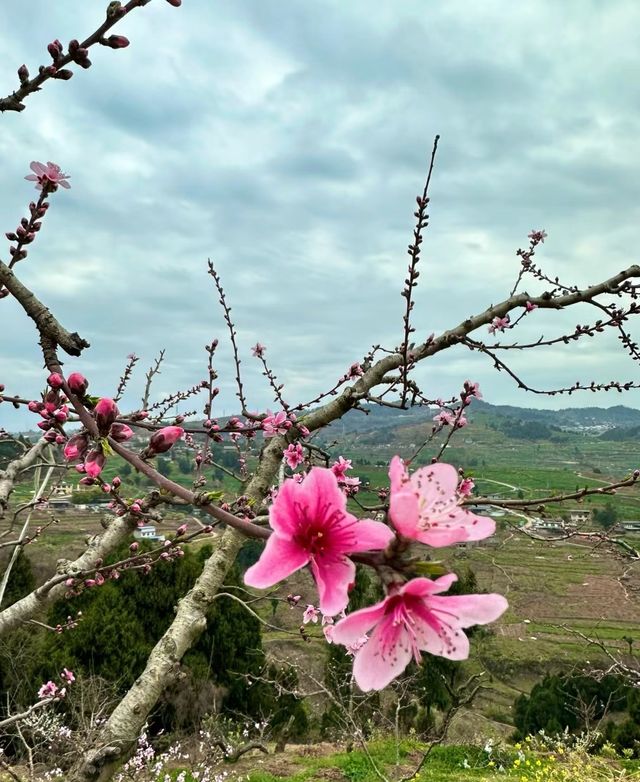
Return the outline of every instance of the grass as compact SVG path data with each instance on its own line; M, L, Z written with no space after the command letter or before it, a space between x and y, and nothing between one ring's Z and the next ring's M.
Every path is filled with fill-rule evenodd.
M313 780L329 780L351 782L380 782L381 778L376 772L374 765L388 780L399 780L409 777L414 782L472 782L476 780L534 780L536 771L563 761L558 754L551 761L548 754L526 753L527 761L517 762L518 755L514 747L489 754L477 746L455 745L437 745L433 747L420 771L416 772L427 746L405 738L398 745L391 739L369 742L367 749L368 755L361 749L355 749L351 752L340 752L324 745L319 753L313 748L292 747L283 755L273 755L263 759L246 759L236 766L224 768L230 773L228 779L249 782L309 782ZM640 763L636 761L608 761L603 767L616 773L626 767L627 779L638 779ZM562 778L567 782L594 782L589 776L581 777L570 775ZM186 782L196 782L188 773ZM594 764L604 764L602 760L595 759Z

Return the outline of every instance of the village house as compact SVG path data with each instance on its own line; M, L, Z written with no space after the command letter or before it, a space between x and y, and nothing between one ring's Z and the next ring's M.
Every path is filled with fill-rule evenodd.
M153 542L161 542L165 540L165 536L157 534L155 525L147 524L149 525L144 525L135 529L132 536L138 540L143 540Z

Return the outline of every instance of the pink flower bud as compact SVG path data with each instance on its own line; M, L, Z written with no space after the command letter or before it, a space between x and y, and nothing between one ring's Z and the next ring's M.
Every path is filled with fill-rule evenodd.
M114 423L119 414L117 406L113 400L109 398L101 398L96 405L94 411L96 422L100 433L104 435L108 434L112 424Z
M184 433L184 429L177 426L169 426L161 429L154 433L150 440L147 450L148 455L153 455L166 452L181 438Z
M27 406L29 411L32 412L40 412L41 409L43 409L43 404L44 403L33 400L35 401L30 401Z
M66 668L64 668L61 674L61 678L69 684L75 682L75 677L74 673Z
M119 476L115 476L112 481L112 485L114 488L118 488L121 484L121 480Z
M138 502L135 502L131 504L129 508L130 512L135 513L137 513L136 514L141 512L141 507Z
M92 449L87 455L84 462L85 471L88 476L95 479L101 472L105 463L105 457L101 449Z
M133 432L131 428L124 424L119 423L115 423L111 426L110 433L111 437L118 442L123 442L129 439L133 436Z
M29 72L27 66L24 64L19 67L18 72L18 76L21 83L23 83L29 79Z
M84 434L76 434L70 438L64 449L64 455L66 459L70 461L75 459L82 458L87 450L88 446L88 437Z
M47 382L50 387L54 389L58 389L62 387L63 383L63 378L59 373L53 372L55 373L51 373L47 379Z
M93 486L95 482L93 478L86 476L79 480L80 485ZM79 465L75 467L77 468Z
M186 532L187 528L187 524L181 524L176 531L176 536L178 536L182 535Z
M139 548L139 544L138 542L134 542L130 544L129 549L132 552L136 552Z
M182 2L182 0L167 0L167 1L171 6L176 7L180 7Z
M70 389L73 393L79 396L84 396L87 390L89 384L86 378L80 372L74 372L67 377L67 382Z

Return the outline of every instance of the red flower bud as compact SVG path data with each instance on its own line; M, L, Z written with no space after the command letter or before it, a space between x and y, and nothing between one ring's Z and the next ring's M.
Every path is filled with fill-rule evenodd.
M118 408L113 400L109 398L101 398L96 405L94 411L96 422L99 430L102 435L108 435L111 426L115 421L119 414Z
M114 49L124 48L128 46L130 42L126 37L119 35L111 35L106 40L107 45Z
M71 391L78 396L84 396L89 384L86 378L80 372L75 372L68 375L67 382Z
M59 373L54 372L50 374L47 380L48 385L53 389L57 389L61 388L64 381L62 377Z

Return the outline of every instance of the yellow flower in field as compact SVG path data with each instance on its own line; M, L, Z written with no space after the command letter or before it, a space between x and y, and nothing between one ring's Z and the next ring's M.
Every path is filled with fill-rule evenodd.
M516 743L514 746L514 747L516 750L520 750L522 746L521 743Z

